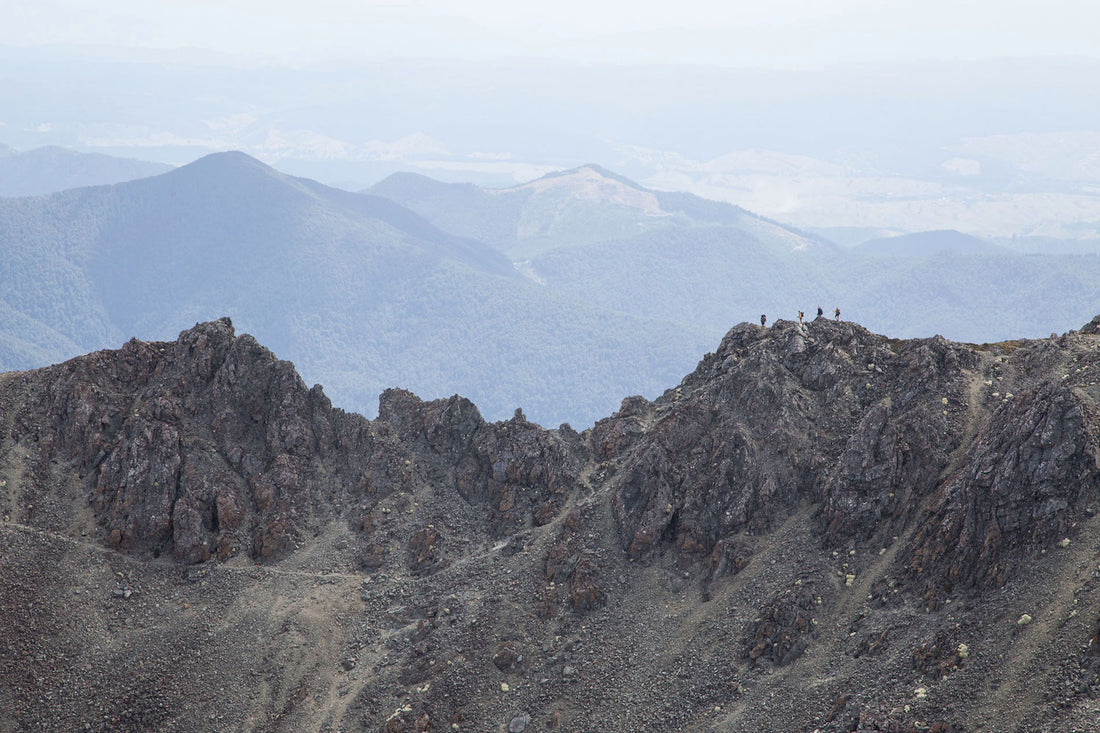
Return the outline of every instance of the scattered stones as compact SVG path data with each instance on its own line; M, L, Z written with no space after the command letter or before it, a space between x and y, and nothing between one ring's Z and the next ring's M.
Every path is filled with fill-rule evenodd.
M370 421L332 409L257 346L216 329L200 329L156 357L135 345L120 363L110 352L0 381L0 472L21 471L18 509L93 505L87 522L53 536L53 524L3 527L6 606L14 618L2 627L16 708L11 729L26 729L42 709L69 716L56 727L78 730L89 689L101 692L87 714L96 729L236 729L233 705L206 701L194 712L181 674L208 693L208 670L248 669L228 695L242 711L258 688L270 692L272 730L300 730L328 689L348 697L348 714L330 726L392 731L524 729L559 726L592 730L684 730L735 706L752 729L810 729L831 711L833 688L798 697L800 680L773 671L807 651L808 684L820 683L818 635L844 637L844 654L830 656L829 685L854 695L836 708L830 730L962 730L961 688L983 696L965 639L981 646L980 661L1013 654L1012 641L975 625L1019 607L1041 608L1044 620L1067 617L1021 582L1010 595L987 592L1029 569L1029 553L1088 540L1097 487L1094 407L1085 391L1048 389L1059 346L1016 348L1012 403L969 404L970 390L991 357L936 339L891 343L848 324L807 324L800 349L776 348L786 329L782 322L764 336L735 332L687 378L681 395L624 401L623 411L583 436L546 431L522 418L488 424L461 398L424 402L404 393L386 397L383 419ZM1097 634L1085 645L1082 624L1099 629L1090 595L1062 644L1078 656L1035 660L1071 693L1045 700L1053 729L1071 729L1092 682ZM85 530L114 549L92 548L103 575L69 579ZM909 718L905 701L922 717L933 689L951 725ZM63 541L65 552L37 555L28 571L21 542ZM94 638L74 640L76 606L90 608ZM272 607L245 606L242 590L279 593ZM613 642L619 632L643 639L638 656ZM1050 553L1043 565L1079 561L1075 553ZM876 364L874 382L863 391L862 363ZM851 588L859 577L859 598L838 592L840 578ZM117 641L140 628L124 657ZM789 699L773 693L781 677ZM954 408L942 420L943 394Z

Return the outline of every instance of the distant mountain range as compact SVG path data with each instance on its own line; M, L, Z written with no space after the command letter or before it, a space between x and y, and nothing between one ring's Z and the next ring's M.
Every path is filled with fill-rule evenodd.
M955 233L928 233L847 249L732 206L681 193L652 191L592 164L501 190L446 183L413 174L397 174L358 194L281 173L242 153L222 153L157 176L37 197L0 199L0 369L25 369L119 343L130 337L169 338L192 323L226 315L296 365L308 380L322 382L338 405L373 415L380 390L396 385L433 398L459 392L475 399L488 418L503 418L520 406L537 422L585 424L613 410L624 394L653 395L693 367L695 359L734 323L815 315L817 306L880 332L980 342L1069 330L1100 311L1100 260L1090 256L1025 256Z
M591 165L506 189L483 189L467 184L447 184L409 173L393 175L369 189L408 206L441 227L483 240L511 257L529 277L551 289L619 312L689 324L719 334L732 323L764 315L794 319L799 310L812 315L819 304L878 331L913 337L940 334L959 341L985 342L1025 335L1035 337L1073 328L1100 308L1100 259L1090 254L1026 255L956 231L922 232L870 241L851 249L834 245L823 237L789 228L731 205L702 199L690 194L652 191Z
M224 152L158 176L116 185L72 190L45 197L0 200L1 284L0 369L24 369L135 337L160 339L178 332L181 327L218 314L231 315L241 328L266 340L281 357L292 359L308 379L321 381L341 406L373 414L378 394L386 387L401 386L441 397L456 392L476 394L488 415L501 418L520 406L543 422L586 421L615 408L624 393L655 391L691 365L708 338L704 331L612 312L560 295L521 276L502 253L477 241L447 233L401 205L379 196L351 193L282 174L245 155Z
M394 174L365 191L390 198L426 216L442 228L483 241L515 259L540 255L556 249L573 248L627 239L647 234L705 227L728 227L775 244L781 249L833 248L826 240L773 223L732 204L710 201L688 193L653 191L593 164L553 174L507 189L486 189L467 184L447 184L413 173Z
M160 174L169 171L172 167L165 164L92 153L83 153L56 146L48 146L22 152L0 145L0 197L14 197L46 194L73 188L117 183Z
M870 255L911 257L927 257L939 255L1007 255L1012 251L979 238L953 230L936 230L867 240L852 248L854 252Z

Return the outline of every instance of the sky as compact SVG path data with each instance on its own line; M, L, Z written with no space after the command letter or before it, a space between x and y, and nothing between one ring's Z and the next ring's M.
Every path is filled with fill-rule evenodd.
M381 56L458 58L476 60L534 57L589 63L640 64L697 64L757 68L814 69L837 64L932 59L978 59L1008 57L1100 55L1094 29L1100 28L1100 3L1088 0L787 0L717 2L650 0L559 0L554 3L505 0L189 0L8 0L0 33L0 46L82 45L111 49L194 49L234 56L241 64L274 63L295 65L374 58Z

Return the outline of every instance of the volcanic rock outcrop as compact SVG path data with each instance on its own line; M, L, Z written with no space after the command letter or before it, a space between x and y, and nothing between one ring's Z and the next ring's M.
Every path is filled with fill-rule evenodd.
M653 400L629 396L618 412L585 431L542 428L522 416L491 424L462 396L426 402L401 389L386 390L374 421L333 408L319 386L308 389L293 369L224 320L197 325L169 344L136 341L41 370L0 375L0 636L0 730L721 730L878 731L1089 730L1100 717L1097 635L1100 624L1100 317L1081 330L1050 339L975 346L931 339L897 341L833 320L736 326L681 384Z

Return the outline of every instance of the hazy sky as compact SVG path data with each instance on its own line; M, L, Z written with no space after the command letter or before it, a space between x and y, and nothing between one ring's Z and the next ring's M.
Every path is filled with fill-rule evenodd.
M703 2L699 0L561 0L535 3L510 0L170 0L6 0L0 44L19 46L74 44L124 48L195 48L236 55L243 61L273 60L291 64L394 55L492 59L518 56L621 63L699 63L732 66L813 68L837 63L937 58L976 59L1009 56L1100 56L1095 30L1100 27L1100 4L1093 0L794 0Z
M208 152L237 148L291 173L359 189L397 170L412 170L439 178L502 186L593 161L655 188L688 191L734 203L799 226L844 226L912 231L949 227L984 235L1100 236L1099 100L1095 80L1100 74L1100 0L555 0L55 0L4 0L0 21L0 143L22 151L50 144L183 165Z

